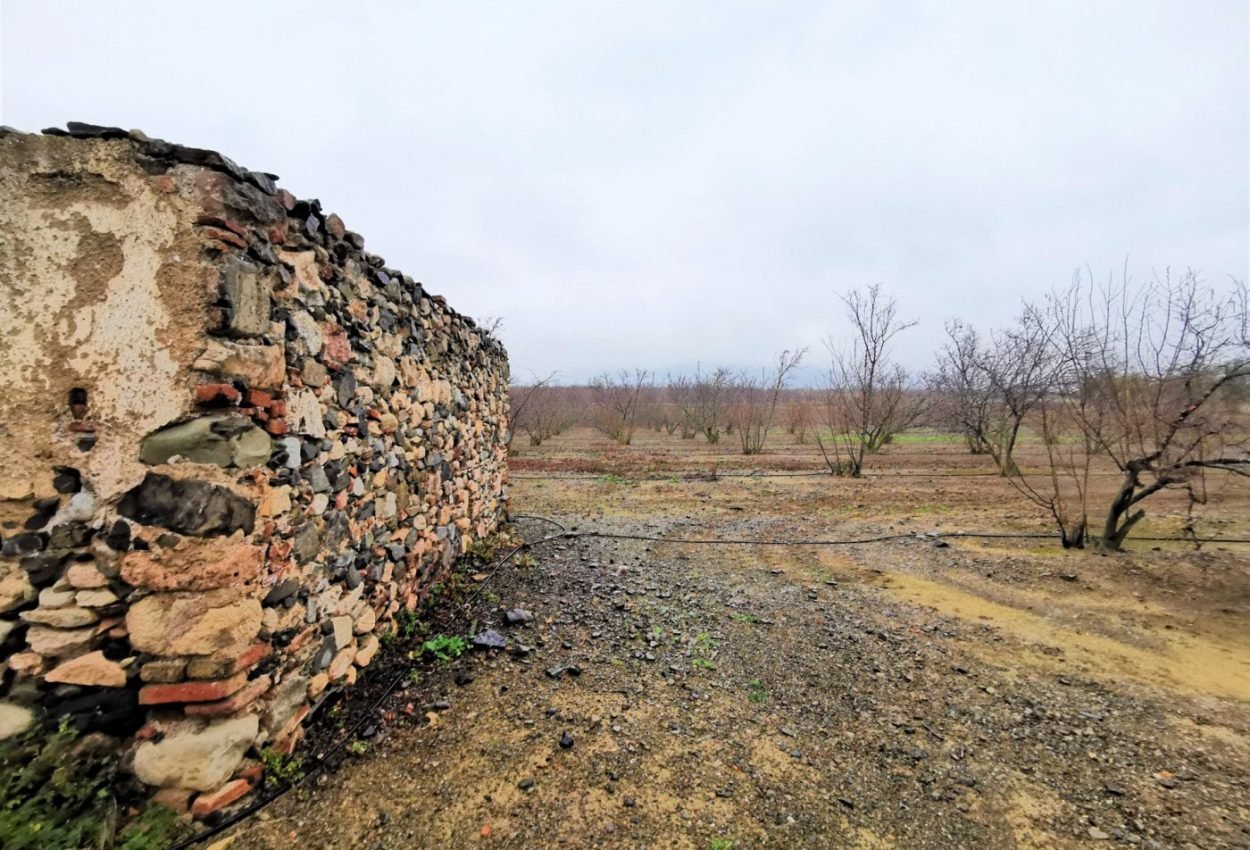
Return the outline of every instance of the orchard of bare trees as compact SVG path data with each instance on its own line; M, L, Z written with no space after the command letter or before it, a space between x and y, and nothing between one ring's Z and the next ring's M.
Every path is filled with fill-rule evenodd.
M1050 518L1064 547L1118 549L1145 515L1150 497L1166 489L1182 492L1192 510L1205 502L1210 475L1250 476L1250 357L1246 288L1242 283L1211 284L1192 271L1135 282L1125 274L1096 281L1088 271L1077 274L1069 285L1022 305L1015 320L1003 327L980 327L959 317L949 320L932 368L924 374L909 373L895 355L896 342L917 322L879 285L846 292L840 298L841 330L826 337L824 375L814 386L794 387L795 373L809 353L801 347L779 353L771 364L754 370L696 367L692 373L669 375L662 381L648 369L604 373L587 386L561 386L553 375L513 387L511 430L525 433L533 446L576 424L590 425L619 445L629 445L640 428L715 446L728 438L746 456L768 453L770 436L783 431L796 444L812 444L828 473L854 478L871 476L873 460L901 433L918 426L956 435L969 453L984 456L1020 497ZM1089 483L1093 474L1115 474L1118 482L1110 499L1095 494ZM1028 462L1020 460L1020 446L1029 445Z

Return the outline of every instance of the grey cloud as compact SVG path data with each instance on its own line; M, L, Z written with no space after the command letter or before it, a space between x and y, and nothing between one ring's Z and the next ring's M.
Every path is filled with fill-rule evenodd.
M900 345L901 357L924 368L949 316L987 323L1006 321L1025 298L1066 282L1075 266L1118 269L1127 255L1139 278L1167 265L1201 267L1211 279L1246 278L1250 245L1250 17L1245 0L1060 2L736 3L216 3L211 10L171 3L6 1L0 11L1 120L27 130L75 119L135 126L168 139L217 148L250 167L276 171L295 194L319 197L384 256L472 315L500 315L516 373L556 371L577 380L617 366L681 369L702 363L756 366L784 347L814 346L809 378L819 369L819 340L843 327L836 292L880 280L921 323Z

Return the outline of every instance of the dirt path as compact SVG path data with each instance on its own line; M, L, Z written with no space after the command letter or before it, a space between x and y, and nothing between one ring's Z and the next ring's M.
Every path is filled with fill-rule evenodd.
M385 703L363 751L279 801L236 833L235 847L416 848L967 848L1133 846L1164 848L1250 847L1250 730L1247 657L1233 653L1218 675L1178 679L1171 652L1117 639L1115 617L1099 630L1097 609L1075 624L1055 620L1009 581L984 587L986 554L972 546L940 549L922 540L820 551L765 547L704 547L583 539L549 543L535 551L535 566L500 571L479 601L481 622L506 634L509 652L474 654L427 672ZM595 528L655 535L789 536L795 523L719 515L644 521L598 515ZM529 625L506 626L502 609L520 607L535 614ZM844 534L872 532L871 525L847 523ZM571 528L586 519L555 516ZM1108 646L1130 653L1119 662ZM546 531L526 525L531 540Z

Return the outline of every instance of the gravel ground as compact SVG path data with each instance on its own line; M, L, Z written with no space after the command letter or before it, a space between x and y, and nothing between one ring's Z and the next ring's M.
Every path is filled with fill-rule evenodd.
M831 554L777 547L718 547L583 538L551 541L533 549L534 564L501 568L474 602L475 632L493 627L507 639L506 651L475 651L451 663L422 666L418 680L392 694L366 722L367 739L227 836L235 848L834 848L968 848L1131 846L1154 848L1250 848L1250 752L1246 703L1232 696L1169 690L1128 669L1082 663L1080 652L1025 630L911 601L891 580L983 571L987 559L974 548L916 540L848 547ZM737 515L691 518L582 517L554 516L565 525L656 536L792 537L794 522ZM320 752L354 723L322 713L309 750ZM821 530L859 536L887 530L859 522ZM531 541L551 530L526 520L517 531ZM520 608L534 615L529 623L508 625L504 611ZM374 694L390 676L385 665L370 673ZM996 566L1010 579L1012 562Z

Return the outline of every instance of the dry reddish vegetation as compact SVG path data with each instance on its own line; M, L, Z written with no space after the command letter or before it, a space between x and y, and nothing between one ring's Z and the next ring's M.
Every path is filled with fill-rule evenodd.
M548 542L534 549L535 564L503 570L489 582L472 615L531 652L466 658L431 670L382 709L379 735L362 755L244 827L239 846L428 847L863 847L1246 847L1250 834L1250 545L1133 542L1116 555L1061 550L1051 521L951 437L908 433L871 460L865 479L708 474L820 469L816 447L776 433L764 455L745 458L734 447L641 430L628 448L580 427L535 447L514 446L512 509L578 527L667 538L830 539L915 531L1039 531L1041 540L957 539L942 547L925 538L841 547L721 546L586 538ZM1250 538L1250 490L1243 479L1216 479L1197 526L1200 535ZM1186 499L1166 492L1152 499L1137 536L1171 536L1185 520ZM518 605L537 615L528 626L505 627L501 609ZM551 528L521 519L517 531L535 540ZM1097 490L1111 497L1117 478L1097 476ZM1018 458L1026 466L1038 448L1025 442ZM425 712L446 697L450 710Z

